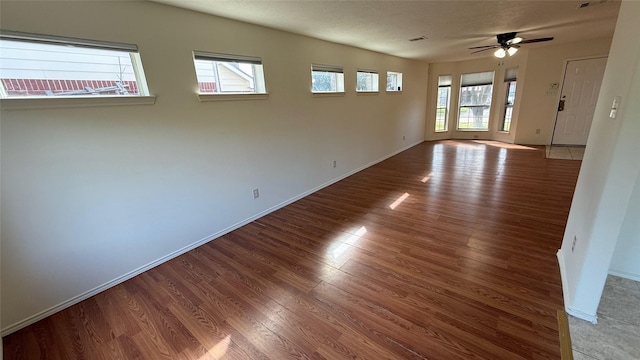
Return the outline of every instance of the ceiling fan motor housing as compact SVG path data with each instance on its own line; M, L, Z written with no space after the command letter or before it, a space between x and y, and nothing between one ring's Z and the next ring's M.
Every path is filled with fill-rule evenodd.
M513 40L516 37L517 33L515 32L509 32L511 33L498 34L497 36L497 40L499 44L503 46L507 46L509 41Z

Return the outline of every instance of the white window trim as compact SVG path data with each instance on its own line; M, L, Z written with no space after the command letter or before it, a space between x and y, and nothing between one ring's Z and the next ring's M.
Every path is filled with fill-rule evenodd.
M255 87L259 87L264 88L264 92L245 93L239 92L205 93L197 93L198 100L201 102L218 101L260 99L268 99L268 93L266 87L266 80L264 77L264 70L262 70L262 79L259 81L253 77L252 81L256 82ZM194 50L193 53L194 60L203 60L221 62L236 62L249 63L255 65L260 65L264 67L261 57L207 52ZM227 67L232 71L239 73L237 70Z
M343 67L330 65L312 64L311 67L311 78L312 82L310 88L311 92L314 96L319 95L319 97L334 96L343 96L345 93L344 89L345 83L345 76ZM343 79L342 88L344 90L336 91L313 91L313 72L326 72L333 73L342 74L342 81Z
M358 90L357 87L357 83L356 86L356 91L357 95L372 95L379 94L380 83L380 79L379 72L375 70L357 69L356 72L356 84L357 82L357 74L360 73L376 74L378 77L377 86L378 84L378 90Z
M482 72L465 73L460 75L459 94L456 118L456 131L463 132L490 132L492 117L491 115L494 109L493 106L494 97L493 96L493 92L495 89L495 71L480 71ZM492 100L489 106L490 112L489 117L488 124L486 129L478 128L460 128L460 109L463 107L474 107L472 106L461 106L461 101L460 99L462 95L462 88L472 86L485 86L490 84L492 87ZM478 74L482 74L485 73L492 73L491 82L483 82L476 79L466 82L465 83L462 79L464 75Z
M388 84L389 83L385 82L385 89L386 93L390 94L391 93L402 93L402 92L404 88L404 84L403 84L399 87L402 89L398 90L388 90L387 88ZM387 79L389 74L390 73L394 73L392 74L400 75L401 78L403 73L398 71L387 71L386 73Z
M436 93L436 112L438 108L439 110L438 103L438 97L439 89L442 88L448 87L449 91L447 105L445 108L446 112L445 119L444 118L445 124L445 128L442 130L438 130L434 128L434 133L445 133L450 131L451 107L452 95L453 88L452 84L453 76L448 74L442 74L438 76L438 85ZM436 116L436 123L437 121L437 114ZM441 83L441 79L443 82Z
M134 69L137 86L140 95L124 96L69 96L8 98L4 88L0 83L1 96L0 107L4 110L17 110L38 109L84 107L118 106L123 105L150 105L155 104L156 96L149 95L149 92L137 45L131 44L66 37L54 35L36 34L4 30L0 30L0 37L9 40L61 45L70 45L97 49L116 50L130 53Z
M312 97L336 97L345 96L346 94L346 92L342 91L340 92L312 92Z
M225 101L248 100L265 100L269 98L269 93L218 93L214 94L210 93L204 94L197 94L197 97L200 102Z
M136 105L151 105L155 104L156 96L85 96L75 96L73 97L42 97L20 98L10 98L0 99L0 108L7 111L16 110L43 109L68 108L89 107L119 106Z
M53 35L27 33L7 30L0 30L0 37L5 38L8 40L32 42L56 45L70 45L82 47L110 50L117 50L127 52L132 52L137 53L138 49L137 45L133 44L83 39Z

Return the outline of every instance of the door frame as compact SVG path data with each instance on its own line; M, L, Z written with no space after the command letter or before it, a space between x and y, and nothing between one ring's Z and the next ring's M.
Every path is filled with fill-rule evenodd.
M601 55L596 55L574 58L564 59L563 65L561 79L556 97L555 104L555 112L554 114L552 130L547 141L547 145L551 146L553 139L558 118L558 105L561 99L564 86L566 71L567 71L568 63L572 61L591 60L593 59L606 58L608 62L608 54ZM606 72L606 66L605 69Z

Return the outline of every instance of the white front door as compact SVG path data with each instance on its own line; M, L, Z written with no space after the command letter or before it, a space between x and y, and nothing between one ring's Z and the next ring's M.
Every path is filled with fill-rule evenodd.
M606 57L592 59L569 61L566 66L561 95L561 102L559 106L552 140L552 144L577 145L586 145L601 84L607 59Z

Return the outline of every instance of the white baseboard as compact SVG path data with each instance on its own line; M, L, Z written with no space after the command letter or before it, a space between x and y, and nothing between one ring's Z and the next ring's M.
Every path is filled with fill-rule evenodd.
M612 275L624 278L635 281L640 282L640 274L631 273L622 271L611 270L610 268L609 273L611 275Z
M566 268L563 254L562 249L559 249L557 253L557 257L559 265L562 284L564 305L565 311L570 315L577 318L596 324L597 322L597 315L588 314L572 307L571 306L572 302L571 295L569 291L568 281L566 274Z
M171 253L138 268L132 271L60 303L25 319L17 322L4 328L0 331L0 336L4 337L10 334L58 312L72 306L97 294L134 277L159 265L196 248L204 244L239 228L268 214L307 196L352 175L387 159L425 141L421 141L408 145L392 153L349 172L332 179L318 186L293 197L226 228Z
M569 307L565 307L566 313L572 316L589 322L595 324L597 323L597 317L598 316L585 313L579 310L574 309Z

